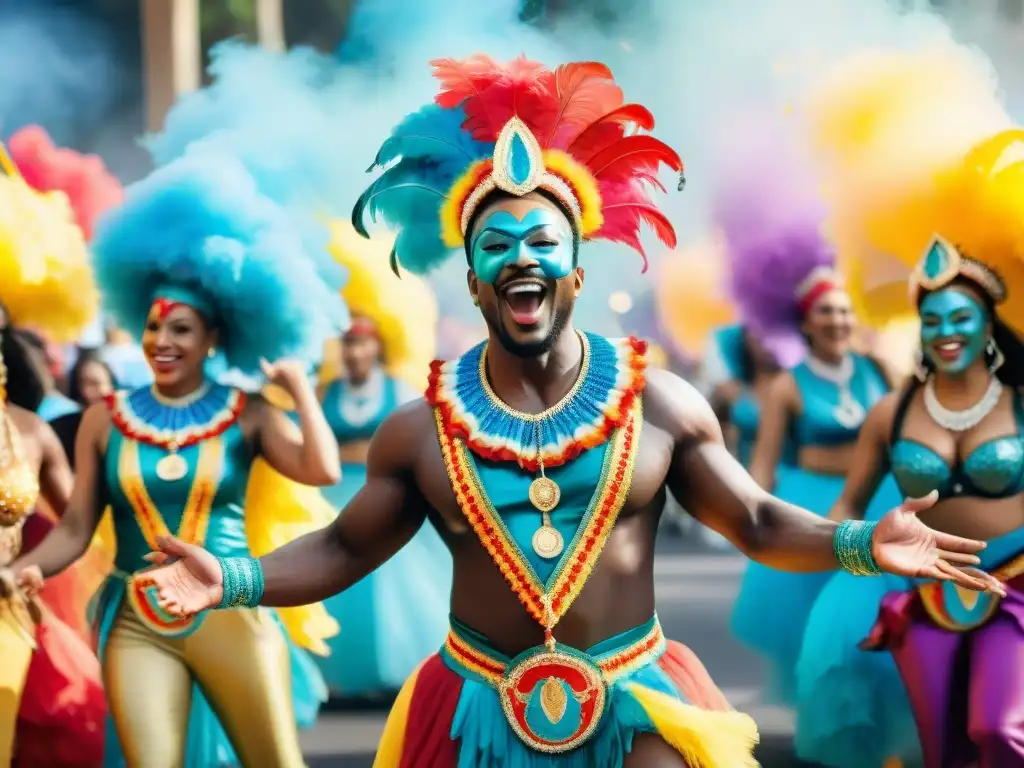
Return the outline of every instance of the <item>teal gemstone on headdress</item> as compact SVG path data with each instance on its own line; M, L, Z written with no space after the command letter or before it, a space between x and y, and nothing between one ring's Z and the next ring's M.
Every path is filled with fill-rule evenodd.
M513 183L518 185L526 183L529 179L531 174L531 159L527 146L520 133L516 131L513 135L506 161L506 172Z
M930 280L935 280L939 278L947 272L951 265L950 255L947 250L940 241L936 239L931 245L925 257L922 268L925 277Z

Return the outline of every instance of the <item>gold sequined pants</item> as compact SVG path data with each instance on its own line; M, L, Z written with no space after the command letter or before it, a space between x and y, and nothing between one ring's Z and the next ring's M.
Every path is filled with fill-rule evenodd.
M121 746L129 768L179 768L185 764L186 735L194 680L198 682L219 717L244 768L300 768L304 766L293 712L289 655L281 629L267 612L258 608L209 612L201 626L187 638L171 639L157 636L142 625L127 604L123 604L104 651L103 666L104 684Z
M12 758L17 718L22 694L33 650L33 646L21 625L21 618L13 613L8 600L0 598L0 766L9 766Z

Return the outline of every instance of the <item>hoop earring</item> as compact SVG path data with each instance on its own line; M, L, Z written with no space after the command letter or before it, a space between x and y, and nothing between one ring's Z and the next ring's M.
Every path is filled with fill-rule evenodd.
M993 374L1001 368L1005 363L1005 356L993 338L989 338L985 348L985 353L989 360L988 370Z
M923 383L927 382L930 373L923 350L919 349L916 356L915 372L915 376L919 381Z

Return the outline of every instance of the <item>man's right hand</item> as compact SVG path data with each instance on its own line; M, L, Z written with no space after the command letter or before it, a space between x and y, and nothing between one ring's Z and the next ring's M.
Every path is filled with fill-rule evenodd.
M201 547L186 543L174 537L161 537L156 541L160 549L147 555L146 560L158 566L135 576L141 586L155 585L157 592L158 606L173 616L186 617L217 607L223 596L223 575L217 558Z

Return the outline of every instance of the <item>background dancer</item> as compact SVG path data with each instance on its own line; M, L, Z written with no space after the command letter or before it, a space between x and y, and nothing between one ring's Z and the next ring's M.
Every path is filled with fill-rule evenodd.
M1021 673L1016 665L1024 640L1020 625L1022 552L1021 465L1024 410L1019 389L1024 381L1024 312L1019 220L1024 210L1024 165L1020 161L1024 131L1000 131L1009 124L987 67L951 43L921 53L863 57L835 74L816 118L834 172L854 167L841 194L836 190L835 223L841 245L857 253L866 232L870 249L896 257L910 270L911 299L921 318L918 376L872 409L861 435L846 488L833 513L838 518L859 518L879 478L890 469L906 495L937 489L939 501L923 518L937 529L987 540L981 566L1008 585L1003 599L964 593L936 582L921 581L915 589L888 595L864 647L891 650L911 700L926 767L1024 766L1019 707ZM877 130L857 137L836 127L867 116ZM913 148L899 174L882 174L879 167L905 148ZM939 100L930 88L940 82L954 84ZM956 125L956 131L933 131L932 125Z
M342 463L342 482L323 491L334 508L341 511L365 484L369 442L384 419L400 406L415 399L426 383L436 332L437 303L426 283L410 275L399 280L387 263L392 244L387 237L363 240L346 221L332 224L332 253L349 274L342 295L354 319L340 342L341 376L325 386L321 398L326 417L338 442ZM451 588L451 556L435 529L425 525L393 558L351 588L325 601L325 607L345 630L328 640L330 655L317 660L332 693L347 697L397 692L407 677L443 642L448 625L448 605Z
M94 241L95 262L108 313L120 325L136 332L155 374L154 387L121 392L87 412L80 432L75 496L62 523L31 556L43 575L56 573L80 554L99 522L98 498L110 498L117 546L116 569L99 597L97 617L104 676L116 733L108 738L107 763L117 764L119 744L129 765L214 765L234 762L232 746L243 764L302 765L295 721L311 724L326 693L316 667L294 643L288 643L273 612L237 611L216 622L175 621L156 609L148 592L131 588L130 574L146 566L143 558L161 532L172 530L226 554L267 550L324 521L309 510L303 489L282 490L278 473L300 484L325 485L338 480L337 450L307 378L307 365L346 318L337 283L328 283L330 255L306 249L303 227L267 194L260 194L254 177L229 149L228 136L221 140L191 145L188 156L163 166L129 190L124 204L110 214ZM217 371L224 368L252 376L261 374L285 390L297 405L301 430L261 398L215 382ZM309 610L281 615L293 638L317 651L334 624L321 610L319 624ZM226 744L217 716L231 740Z
M51 514L63 515L71 494L72 476L64 452L53 430L36 415L7 401L8 370L0 355L0 563L0 731L0 764L28 768L62 765L85 768L96 768L102 763L105 704L97 659L78 631L85 605L78 599L82 573L72 572L45 590L39 602L22 594L6 569L18 556L30 551L35 541L25 541L24 528L28 520L40 517L39 503L44 500ZM63 195L40 195L26 184L0 144L0 160L6 173L0 180L0 205L7 213L6 224L0 231L0 300L4 301L5 323L29 323L62 339L74 339L94 316L97 299L83 236ZM22 357L18 384L23 390L43 391Z
M890 385L879 363L850 350L854 323L850 300L835 269L833 251L820 232L824 211L811 192L814 188L807 161L793 147L794 136L777 127L758 134L760 144L737 145L718 185L718 222L722 225L731 266L733 294L748 328L787 372L776 378L764 398L757 438L750 464L751 477L779 498L824 516L840 493L855 440L868 409L888 391ZM754 561L748 565L732 613L732 629L739 639L769 660L774 699L789 704L795 696L795 669L808 614L829 573L788 573ZM893 485L875 501L873 520L900 502ZM779 179L770 191L763 186L763 178Z

